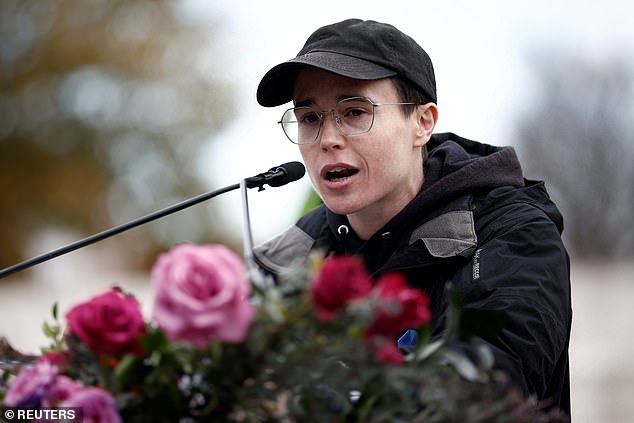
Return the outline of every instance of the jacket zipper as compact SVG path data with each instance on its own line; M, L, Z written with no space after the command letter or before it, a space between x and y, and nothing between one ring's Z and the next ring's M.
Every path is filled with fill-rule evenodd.
M348 226L344 224L342 224L337 228L337 232L339 236L339 240L340 244L341 245L343 250L343 254L348 254L349 252L349 236L350 230Z

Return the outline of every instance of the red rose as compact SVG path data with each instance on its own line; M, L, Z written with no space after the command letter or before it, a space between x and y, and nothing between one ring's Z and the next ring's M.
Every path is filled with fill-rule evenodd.
M125 295L117 289L113 289L96 297L85 303L76 306L66 314L69 324L70 332L78 336L92 351L115 355L121 355L129 352L140 353L139 336L145 333L145 326L138 301L133 297Z
M65 351L53 352L54 351L43 354L39 359L39 361L49 363L55 366L59 369L61 373L65 373L68 369L71 362L71 359L69 353Z
M404 363L405 359L394 342L386 342L380 346L376 346L375 353L378 360L384 363L399 365Z
M371 279L360 259L349 256L331 256L325 260L319 272L310 283L310 290L317 317L324 322L331 321L336 312L345 307L350 301L367 296L372 288Z
M403 275L396 273L389 273L381 276L377 282L375 289L378 304L374 320L364 335L368 337L379 335L392 338L402 333L407 329L420 327L431 320L431 313L428 306L429 300L426 294L420 290L409 287Z
M60 368L65 366L71 360L67 352L60 352L52 351L44 354L40 356L39 361L47 362Z

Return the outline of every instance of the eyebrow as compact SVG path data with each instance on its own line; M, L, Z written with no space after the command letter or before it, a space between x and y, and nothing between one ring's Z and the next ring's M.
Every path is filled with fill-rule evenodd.
M335 96L335 100L338 102L342 100L350 98L359 97L369 99L372 101L369 97L363 95L357 94L343 94ZM314 98L309 98L296 103L294 107L311 107L315 105L315 101Z
M308 107L314 105L314 100L312 99L307 99L302 101L294 103L294 107Z

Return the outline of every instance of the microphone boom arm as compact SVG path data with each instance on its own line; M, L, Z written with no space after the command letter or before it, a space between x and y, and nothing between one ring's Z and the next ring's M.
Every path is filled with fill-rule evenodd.
M273 168L268 171L249 178L244 179L241 183L230 185L220 189L202 194L149 214L126 223L95 234L66 246L32 258L0 270L0 279L14 273L28 268L91 244L160 218L230 191L243 187L243 201L246 207L245 224L249 225L248 206L246 202L246 188L256 188L260 191L264 190L265 183L275 188L304 177L305 167L300 162L290 162ZM245 231L245 239L250 243L246 246L249 248L248 254L252 254L252 240L249 226L248 229L248 235ZM248 255L247 259L252 258Z
M235 184L213 191L205 193L157 211L151 213L137 219L90 236L61 248L52 251L32 258L0 270L0 279L11 274L28 268L99 241L160 218L204 201L219 195L239 188L239 184Z

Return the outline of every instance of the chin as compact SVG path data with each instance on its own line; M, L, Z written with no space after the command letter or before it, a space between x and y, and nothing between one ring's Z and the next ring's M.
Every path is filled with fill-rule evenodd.
M323 200L327 208L331 211L337 214L344 215L348 215L353 214L361 209L358 203L352 203L341 201L338 199L328 199L324 198Z

